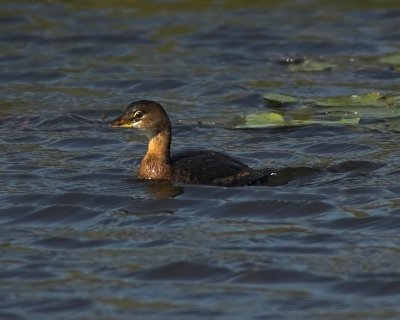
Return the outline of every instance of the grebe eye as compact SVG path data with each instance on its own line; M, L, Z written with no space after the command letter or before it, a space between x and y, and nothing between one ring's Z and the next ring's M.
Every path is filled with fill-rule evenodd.
M139 119L143 117L143 112L139 110L134 113L134 117L135 119Z

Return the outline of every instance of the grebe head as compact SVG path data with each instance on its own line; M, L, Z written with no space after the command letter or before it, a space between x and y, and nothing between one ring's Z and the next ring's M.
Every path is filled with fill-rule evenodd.
M154 136L166 130L169 132L171 130L170 126L170 122L168 117L165 111L162 106L158 103L154 101L146 100L140 100L132 103L128 106L123 114L119 117L112 121L109 125L112 127L135 128L145 131L149 136Z

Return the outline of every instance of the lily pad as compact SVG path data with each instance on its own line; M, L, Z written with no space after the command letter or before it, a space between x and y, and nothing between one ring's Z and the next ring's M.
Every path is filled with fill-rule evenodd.
M323 98L319 98L315 100L315 104L319 106L334 107L348 107L369 106L373 106L382 107L387 105L383 98L384 97L382 94L373 92L375 93L369 93L361 95L354 95L338 96Z
M345 95L326 97L298 97L269 92L263 96L270 108L279 107L279 113L271 111L266 113L250 114L245 117L238 127L245 128L297 125L323 124L336 125L346 125L367 124L364 120L369 118L374 119L374 124L381 119L400 117L400 94L385 95L378 92L371 92L363 94ZM289 108L284 107L289 104L295 104Z
M335 120L327 120L319 118L318 118L302 121L296 120L298 121L293 122L293 124L298 125L309 125L316 124L323 125L321 124L330 125L358 125L360 121L360 117L347 118L349 117L343 117Z
M349 118L343 117L336 117L335 120L330 119L330 120L326 117L316 116L315 118L301 119L289 119L285 120L283 116L277 113L271 112L265 113L250 114L245 117L243 123L234 127L239 128L262 128L284 126L289 126L312 125L318 124L335 125L355 125L359 124L360 118L358 117Z
M287 125L287 124L282 115L279 114L274 112L269 112L265 113L251 114L245 116L244 121L244 123L236 127L239 128L258 128L262 127L279 126Z
M327 114L335 113L336 112L345 114L345 116L362 117L367 117L371 116L379 118L390 116L395 116L400 115L400 95L395 95L385 96L380 93L369 93L361 95L341 96L319 99L314 102L315 106L324 108Z
M263 97L269 104L276 105L282 105L286 104L297 103L301 101L301 98L293 97L295 96L286 95L278 93L267 93L263 95Z
M330 70L335 66L327 62L309 59L305 59L302 63L297 64L293 64L288 67L289 70L293 72L315 72L326 71Z
M382 63L385 63L393 65L400 66L400 53L394 53L396 54L390 54L382 57L378 60Z
M395 94L391 95L382 96L380 99L380 100L384 101L388 107L393 107L400 106L400 94Z
M353 108L356 107L379 107L383 108L394 107L400 107L400 94L384 95L378 92L372 92L358 95L343 95L327 97L313 97L307 98L291 96L278 93L267 93L262 96L267 101L269 105L278 105L282 106L288 103L309 104L321 107Z

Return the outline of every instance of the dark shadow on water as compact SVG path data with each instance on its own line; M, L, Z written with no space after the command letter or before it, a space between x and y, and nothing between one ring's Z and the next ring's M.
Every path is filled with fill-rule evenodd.
M306 167L287 167L276 170L269 169L261 170L263 173L263 177L257 180L253 185L264 186L269 186L271 187L276 186L280 186L285 185L295 180L303 180L317 175L323 173L322 169Z
M173 185L170 181L164 180L159 180L155 181L152 181L146 184L146 191L147 191L155 197L158 198L175 197L182 194L184 192L184 188L183 186L179 186Z
M360 160L359 161L353 160L348 160L331 166L326 170L329 172L336 173L357 172L369 172L377 170L384 166L384 164L370 161Z
M179 195L183 194L184 190L183 186L174 185L171 181L165 180L143 180L136 178L126 179L127 183L141 183L144 185L144 189L148 194L157 199L175 197Z
M314 183L318 184L323 177L332 178L332 175L338 175L338 178L342 177L342 174L352 174L356 173L365 174L380 169L384 164L367 161L360 161L353 160L340 162L334 165L324 168L302 166L296 167L285 167L277 169L272 169L268 168L256 170L253 178L249 179L247 184L239 183L236 185L233 179L230 184L213 185L198 185L196 186L221 187L250 187L254 186L263 187L277 187L295 183L297 185L311 185ZM185 190L185 185L178 184L167 180L155 180L149 181L137 179L128 179L128 183L143 183L145 191L154 198L157 199L176 197L183 194Z

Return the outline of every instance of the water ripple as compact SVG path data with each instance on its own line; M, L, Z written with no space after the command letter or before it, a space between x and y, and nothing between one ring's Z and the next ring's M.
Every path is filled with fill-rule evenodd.
M397 94L399 73L396 59L389 63L384 60L397 54L399 5L385 1L354 2L337 0L326 6L317 1L221 1L216 2L194 1L120 2L20 2L4 1L0 2L0 85L2 89L0 128L0 319L354 319L399 319L399 249L400 179L398 125L394 107L391 119L365 118L362 105L357 109L361 120L356 126L339 123L250 129L233 129L235 123L246 115L273 112L306 120L315 113L320 120L333 108L316 108L310 103L270 106L261 98L266 91L302 97L348 96L368 93ZM140 181L135 173L146 148L146 138L132 130L115 130L107 126L132 100L154 99L166 106L173 125L173 153L186 149L214 149L226 152L253 167L293 172L293 168L310 168L315 174L272 187L259 186L227 188ZM292 71L291 64L307 61L329 61L330 71Z

